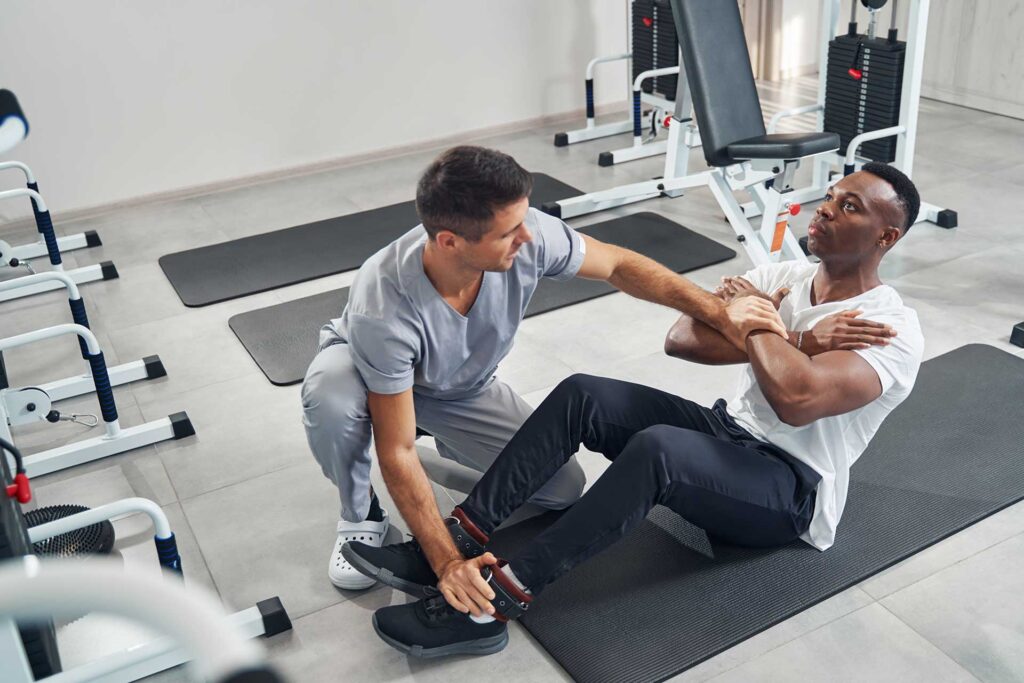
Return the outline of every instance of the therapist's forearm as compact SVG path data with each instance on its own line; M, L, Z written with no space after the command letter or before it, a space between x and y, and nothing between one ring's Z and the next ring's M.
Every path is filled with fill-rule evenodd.
M608 279L609 283L631 296L675 309L705 323L717 330L723 330L730 324L725 313L725 302L683 276L676 273L652 259L628 250L623 250L619 260Z

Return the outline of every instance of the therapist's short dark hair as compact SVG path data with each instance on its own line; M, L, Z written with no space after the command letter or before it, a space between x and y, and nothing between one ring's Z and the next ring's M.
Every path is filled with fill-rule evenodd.
M416 208L422 223L432 240L441 230L447 230L473 242L479 241L488 230L495 211L529 196L533 185L532 175L518 164L513 157L498 151L476 146L458 146L447 150L431 163L418 182L416 197Z

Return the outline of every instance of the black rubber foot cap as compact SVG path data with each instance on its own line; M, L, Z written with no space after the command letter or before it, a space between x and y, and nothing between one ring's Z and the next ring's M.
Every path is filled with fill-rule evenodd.
M569 143L567 133L563 132L560 133L556 133L554 137L554 146L561 147L568 146Z
M801 248L805 255L810 255L808 247L808 237L805 236L798 239Z
M97 232L95 231L86 231L84 234L86 241L86 247L92 247L101 246L102 242Z
M102 280L106 280L117 279L119 276L118 272L114 264L109 261L101 263Z
M154 355L142 359L147 372L146 379L152 379L167 376L166 371L159 356Z
M256 603L259 610L263 621L265 637L270 637L291 629L292 625L289 617L279 598L277 596Z
M608 167L614 165L614 156L612 152L606 151L599 154L598 162L599 166L604 167Z
M225 679L220 679L222 683L283 683L284 679L279 676L273 669L267 668L261 668L259 669L249 669L229 674Z
M544 213L548 214L555 217L561 218L561 209L560 205L556 202L549 202L542 204L541 209Z
M956 211L945 209L937 213L936 223L939 227L946 228L955 228L958 224L958 215Z
M1024 321L1014 326L1010 338L1011 344L1024 348Z
M180 412L169 416L172 425L174 441L180 439L194 435L195 431L193 425L185 412Z

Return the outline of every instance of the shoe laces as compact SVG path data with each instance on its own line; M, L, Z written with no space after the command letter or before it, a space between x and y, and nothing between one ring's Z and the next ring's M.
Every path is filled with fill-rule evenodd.
M433 622L442 621L448 619L454 611L442 596L429 598L424 600L423 604L428 620Z

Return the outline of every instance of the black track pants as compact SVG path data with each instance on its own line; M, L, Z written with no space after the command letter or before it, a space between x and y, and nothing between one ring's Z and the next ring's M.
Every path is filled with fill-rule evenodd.
M736 545L767 547L791 542L807 529L813 512L815 488L820 478L810 467L778 448L756 439L729 417L721 400L711 410L682 398L643 385L577 374L562 382L524 423L460 507L488 535L553 475L582 446L605 455L613 463L585 495L525 550L508 560L514 573L534 594L579 563L617 541L642 520L656 503L666 506L718 539Z

